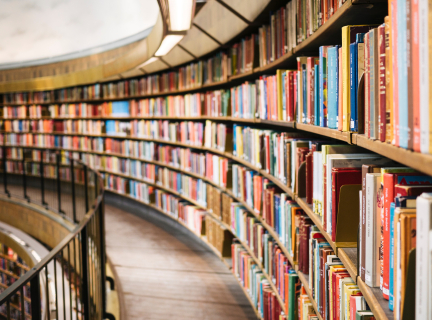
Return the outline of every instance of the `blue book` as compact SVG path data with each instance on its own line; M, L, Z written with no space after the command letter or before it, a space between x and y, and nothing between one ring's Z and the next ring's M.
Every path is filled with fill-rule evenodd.
M325 52L327 48L324 46L319 47L319 103L320 113L319 111L320 117L320 126L327 127L327 108L326 101L327 81L327 76L326 63L327 65L326 56L326 52Z
M328 49L328 127L332 129L337 129L338 109L338 88L339 84L338 79L338 52L339 46L335 46Z
M237 151L236 140L237 142L236 136L237 126L235 123L233 126L233 155L236 156L237 156Z
M113 101L112 104L112 115L115 116L120 116L125 117L130 116L129 107L129 102L127 101Z
M285 91L286 85L286 80L287 72L285 71L283 72L282 73L282 77L281 81L282 89L282 102L283 116L283 120L287 121L286 120L286 115L287 117L286 108L286 89Z
M403 148L408 148L408 142L410 134L409 130L408 119L408 68L407 61L410 57L407 56L408 45L407 32L407 2L403 0L397 0L397 62L398 74L394 77L395 81L398 81L398 88L399 130L399 146Z
M280 196L274 196L274 220L275 230L278 235L279 231L279 217L280 211L279 213L280 205Z
M390 223L390 248L389 275L389 308L392 312L393 311L394 305L394 282L393 284L394 276L394 246L395 242L394 235L394 223ZM390 205L390 221L394 221L395 204L393 201Z
M115 124L115 120L107 120L105 123L106 130L106 134L114 134L116 133Z
M357 114L357 99L358 77L358 58L357 60L358 44L353 42L350 46L350 104L350 131L358 131Z
M314 113L315 117L314 121L314 125L319 126L320 124L320 120L319 101L319 65L315 65L314 68Z

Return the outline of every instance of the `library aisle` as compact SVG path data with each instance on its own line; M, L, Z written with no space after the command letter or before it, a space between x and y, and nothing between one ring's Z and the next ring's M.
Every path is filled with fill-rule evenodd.
M106 209L106 250L118 276L123 294L123 300L126 319L231 319L256 319L255 313L239 285L234 277L220 259L195 236L159 213L142 208L130 208L116 201L111 201L108 195ZM134 215L128 212L133 212L141 216Z

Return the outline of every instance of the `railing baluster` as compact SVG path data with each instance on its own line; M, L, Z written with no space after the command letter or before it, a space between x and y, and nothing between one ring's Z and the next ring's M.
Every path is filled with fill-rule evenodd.
M44 151L42 150L40 150L40 158L41 156L40 163L40 168L41 186L41 197L42 205L46 206L47 208L48 204L48 203L45 202L45 193L44 174L44 159L43 154L44 156Z
M70 319L72 320L73 311L72 298L72 274L71 259L70 250L71 252L70 243L69 241L67 248L68 248L68 266L69 284L69 298L70 308Z
M26 174L26 170L25 159L24 156L22 160L23 174L23 191L24 197L29 203L30 201L30 199L27 194L27 187Z
M58 212L64 214L64 213L61 208L61 189L60 170L60 155L58 152L56 155L57 177L57 187L58 205Z
M7 188L7 170L6 159L7 161L6 152L6 148L7 147L3 146L2 155L3 153L3 165L4 183L4 188L5 194L10 198L11 196Z
M59 316L58 309L58 291L57 270L57 266L56 255L53 260L54 266L54 270L55 288L55 304L56 316L56 320L59 319L58 314Z
M84 309L83 311L84 319L90 319L90 299L89 290L88 257L88 237L87 224L81 231L81 247L82 255L81 259L82 265L82 271L81 269L82 275L82 300Z
M65 290L65 271L64 260L64 256L63 251L64 253L64 247L60 252L61 263L62 275L62 288L63 306L63 319L66 320L66 307Z
M40 280L38 272L30 281L31 306L32 314L32 320L41 320L41 305L40 284Z
M49 290L48 267L48 263L45 267L45 271L46 293L46 307L47 319L50 320L50 299Z
M21 320L25 320L25 307L24 302L25 304L24 293L24 286L22 286L20 290L20 294L21 310ZM50 320L49 318L48 320Z
M78 238L76 237L75 237L73 242L74 256L74 280L75 298L76 317L77 320L79 319L78 314L78 282L77 278L78 272L77 259L76 259L78 252L77 254L76 247L76 242Z
M7 302L7 318L8 320L11 319L11 315L10 304L10 299L8 299Z
M89 209L88 198L88 181L87 166L85 165L83 166L84 174L84 182L85 204L86 212L84 213L87 213Z
M72 197L72 204L73 216L73 220L76 224L78 222L76 216L76 205L75 200L76 202L75 195L75 186L74 167L74 159L72 158L70 159L71 165L70 164L71 175L71 179Z

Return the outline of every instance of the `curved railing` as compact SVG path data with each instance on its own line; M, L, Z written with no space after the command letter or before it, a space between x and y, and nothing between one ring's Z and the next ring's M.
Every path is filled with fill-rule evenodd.
M0 319L101 319L107 316L105 309L105 256L104 205L103 201L104 191L102 178L98 172L88 167L78 160L70 157L68 153L40 150L37 158L41 161L27 160L29 157L34 160L34 155L20 154L21 162L7 161L10 156L3 147L0 167L1 175L0 183L3 187L0 191L0 200L7 197L26 201L54 212L64 219L72 231L30 270L12 284L0 294Z

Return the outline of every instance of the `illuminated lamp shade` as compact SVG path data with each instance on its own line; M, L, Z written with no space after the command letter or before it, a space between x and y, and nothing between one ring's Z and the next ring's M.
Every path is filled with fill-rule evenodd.
M192 13L194 1L192 0L168 0L169 8L170 30L173 31L182 31L187 30L190 28L192 17Z
M183 38L183 35L167 35L163 40L160 46L157 51L156 50L155 56L163 56L170 52L173 47Z

